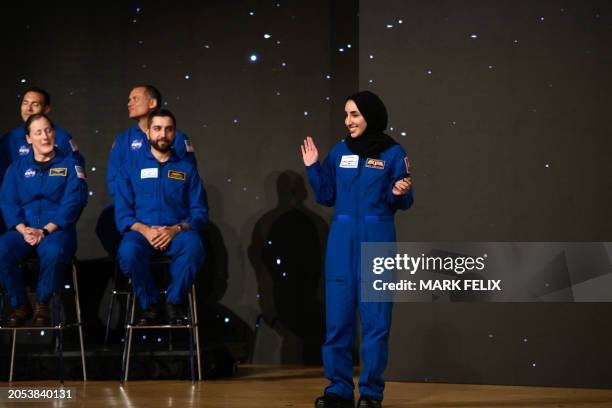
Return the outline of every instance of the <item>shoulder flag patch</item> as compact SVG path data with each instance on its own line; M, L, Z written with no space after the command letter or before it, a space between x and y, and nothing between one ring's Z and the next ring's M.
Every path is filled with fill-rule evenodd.
M366 161L365 167L383 170L385 167L385 161L380 159L368 158Z
M73 152L75 152L79 151L78 145L76 143L72 138L71 140L70 138L69 143L71 147Z
M78 178L85 179L86 179L86 175L85 171L82 166L76 165L74 166Z
M410 163L407 157L404 158L404 160L407 174L410 178L411 174L411 170Z
M189 139L185 139L184 144L185 142L185 147L187 152L192 153L195 151L194 147L192 143Z
M50 168L49 172L49 176L63 176L63 177L67 176L67 168Z
M186 180L186 173L184 172L169 170L168 173L168 178L172 179L181 180Z

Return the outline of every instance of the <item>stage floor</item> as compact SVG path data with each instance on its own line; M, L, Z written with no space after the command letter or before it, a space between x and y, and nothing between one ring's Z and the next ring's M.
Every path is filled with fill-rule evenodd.
M321 368L293 368L261 366L240 366L238 376L232 379L203 381L194 386L188 381L130 381L122 388L117 381L67 382L65 386L76 388L76 399L72 402L12 402L0 401L1 407L25 407L29 406L46 407L87 407L91 408L114 407L227 407L312 407L314 399L320 394L326 383ZM523 408L561 407L580 408L612 407L612 390L528 387L389 382L387 386L384 406L388 408L411 407L428 407L492 408L496 407ZM12 387L58 387L57 381L33 382L13 382ZM0 383L3 388L8 383Z

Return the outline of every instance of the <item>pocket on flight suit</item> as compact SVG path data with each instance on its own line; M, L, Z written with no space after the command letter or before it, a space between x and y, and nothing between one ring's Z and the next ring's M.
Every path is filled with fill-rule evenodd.
M328 237L325 267L325 275L326 281L347 281L351 274L351 263L355 254L354 255L353 222L349 219L344 220L333 220Z

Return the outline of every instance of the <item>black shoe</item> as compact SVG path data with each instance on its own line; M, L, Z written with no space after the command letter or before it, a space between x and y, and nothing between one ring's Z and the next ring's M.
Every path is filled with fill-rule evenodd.
M50 311L48 302L40 302L36 301L34 305L34 318L33 325L37 327L42 327L49 326L50 322Z
M30 305L26 300L26 303L18 306L13 309L9 318L7 322L7 327L18 327L23 326L26 321L32 318L33 312Z
M382 406L381 401L368 396L360 396L360 397L357 404L357 408L381 408Z
M186 315L185 310L182 304L174 304L166 301L166 315L168 324L173 325L184 325L188 323L188 320Z
M138 320L136 324L140 326L152 325L156 325L158 322L159 312L159 308L157 304L152 304L149 308L141 312Z
M316 399L315 404L315 408L330 408L328 407L337 408L354 408L354 399L345 399L336 394L332 393L327 393L322 396Z

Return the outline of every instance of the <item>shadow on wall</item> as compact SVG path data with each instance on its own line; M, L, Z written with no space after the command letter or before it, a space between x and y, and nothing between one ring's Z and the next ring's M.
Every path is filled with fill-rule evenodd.
M200 323L200 334L205 343L213 345L214 349L225 350L228 345L235 359L242 361L248 357L248 351L253 341L253 330L244 320L220 302L228 289L229 269L229 257L226 242L237 242L237 236L229 226L224 223L223 205L223 198L219 189L214 186L206 184L206 188L211 217L208 226L202 234L206 253L206 259L202 270L199 274L197 283L199 308L201 312ZM221 376L230 375L228 371L211 376ZM230 235L224 237L222 231Z
M261 313L257 319L253 357L254 362L316 365L321 364L321 347L325 333L322 280L324 252L328 226L324 219L304 206L307 194L304 177L294 171L288 170L281 173L273 173L265 180L268 186L276 180L276 192L278 197L276 207L263 214L254 226L248 251L248 256L256 275L259 290L258 296ZM279 347L269 347L275 337Z

